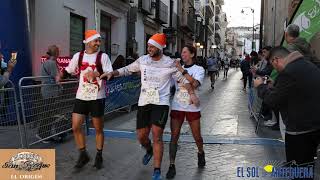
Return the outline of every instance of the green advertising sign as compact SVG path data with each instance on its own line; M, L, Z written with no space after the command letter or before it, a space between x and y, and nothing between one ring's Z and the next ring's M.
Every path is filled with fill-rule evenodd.
M302 1L295 14L293 18L291 23L294 24L298 25L300 28L300 37L304 38L310 43L311 49L312 54L316 57L317 61L320 60L320 50L319 52L320 46L320 0L302 0ZM286 42L284 40L283 45L283 46L287 46Z
M300 28L300 37L301 37L305 38L309 43L312 38L317 35L317 34L320 30L320 0L303 0L292 21L292 24L297 24Z

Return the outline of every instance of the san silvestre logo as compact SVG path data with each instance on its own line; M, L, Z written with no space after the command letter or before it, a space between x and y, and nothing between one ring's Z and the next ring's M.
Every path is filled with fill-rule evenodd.
M12 157L6 162L2 165L2 168L14 169L18 171L27 171L29 172L34 171L38 171L44 168L49 168L51 164L47 164L43 162L43 158L37 154L32 152L20 152Z

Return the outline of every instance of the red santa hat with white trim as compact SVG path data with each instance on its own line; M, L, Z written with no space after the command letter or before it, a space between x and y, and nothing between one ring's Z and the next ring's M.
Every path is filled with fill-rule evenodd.
M88 43L98 38L101 38L101 35L95 30L87 30L85 33L85 40L83 40L83 43L87 44Z
M154 34L148 41L148 44L150 44L156 47L161 50L166 47L166 35L162 33L156 33L158 34Z

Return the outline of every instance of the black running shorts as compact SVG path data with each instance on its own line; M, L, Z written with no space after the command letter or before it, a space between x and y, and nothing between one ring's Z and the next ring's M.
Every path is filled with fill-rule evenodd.
M93 117L102 117L104 114L105 103L105 99L99 99L90 101L86 101L77 99L76 98L74 107L73 112L74 113L85 115L89 115L89 114Z
M169 110L169 106L165 105L158 105L148 104L150 105L140 106L138 107L137 118L137 129L141 129L144 128L152 126L150 125L155 125L163 129L164 129L168 118Z

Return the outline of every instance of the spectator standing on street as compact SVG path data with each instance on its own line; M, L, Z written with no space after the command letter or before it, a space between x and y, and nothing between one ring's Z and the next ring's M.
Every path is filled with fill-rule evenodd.
M0 89L4 88L7 83L9 82L9 78L13 70L15 65L16 65L16 59L11 59L8 63L4 63L4 58L0 51L0 54L1 67L0 72L1 70L0 76ZM8 98L6 98L6 94L5 93L0 91L0 114L4 114L6 113L6 109L8 101Z
M259 63L259 59L258 54L256 51L252 51L250 54L251 58L251 66L255 66Z
M81 128L85 120L85 117L91 114L93 125L96 131L96 146L97 152L94 164L94 168L101 169L103 161L102 154L104 143L104 136L103 129L104 123L103 119L104 113L106 95L105 90L105 85L99 77L104 73L112 71L112 65L108 55L99 50L101 42L101 35L95 30L87 30L85 33L85 39L83 42L86 46L85 51L78 52L73 57L63 73L63 77L65 77L69 74L74 74L78 68L80 75L79 84L72 116L72 127L76 143L80 154L77 162L75 166L76 169L80 169L89 162L90 158L86 150L85 136Z
M8 82L9 80L9 78L13 70L16 63L15 59L14 61L11 60L7 63L4 62L4 57L2 53L0 51L0 60L1 64L0 83L0 88L4 87Z
M161 166L163 154L163 134L169 113L170 97L170 89L172 77L184 85L190 96L191 102L197 106L199 105L199 100L194 91L191 83L183 76L188 73L187 69L182 72L178 71L176 65L176 61L172 60L170 57L163 55L163 50L166 46L166 36L162 33L157 33L148 40L148 54L141 57L133 63L125 67L110 73L106 73L101 76L101 78L107 77L109 79L115 76L124 76L129 75L134 72L141 72L141 91L138 104L137 121L137 137L141 145L145 148L146 152L142 160L143 165L147 165L154 154L154 170L152 178L153 180L157 180L161 179ZM153 142L153 147L149 136L150 132L152 132Z
M224 61L224 67L223 65L224 71L224 79L227 79L228 75L228 73L230 66L230 58L226 57Z
M207 64L208 70L208 74L210 78L211 82L211 88L214 89L214 87L216 76L219 72L218 69L218 65L217 58L213 56L212 56L208 59Z
M252 86L252 74L250 70L251 66L250 68L250 59L249 55L246 55L245 59L240 62L240 68L242 72L243 76L243 90L246 91L247 83L249 80L249 88L253 87Z
M298 51L303 55L305 56L307 60L309 60L315 64L316 64L316 66L320 68L320 65L318 60L317 62L316 56L312 53L311 49L311 45L307 42L305 38L299 37L300 33L300 28L298 25L294 24L289 24L285 32L285 40L287 43L288 44L287 49L291 52Z
M43 99L42 100L42 105L46 104L46 106L41 106L43 107L41 111L45 112L46 110L46 118L42 119L40 122L38 132L35 136L44 143L48 143L48 141L44 140L43 140L51 135L51 129L53 121L54 121L52 117L58 113L59 104L56 103L57 98L59 94L60 86L56 85L56 80L59 80L59 76L60 76L56 61L59 56L59 49L56 45L52 45L48 47L48 50L46 54L47 60L41 64L40 72L41 70L41 76L45 76L47 78L42 78L42 82L41 93ZM50 111L47 110L50 109Z
M175 163L176 155L178 148L178 142L182 125L186 119L188 122L190 127L198 149L198 167L205 167L205 155L203 147L203 140L201 134L200 125L200 121L201 113L200 115L201 108L194 105L195 104L190 104L190 97L187 90L185 89L184 85L176 81L175 83L176 89L175 95L172 102L170 117L171 117L171 125L170 123L171 131L171 139L169 148L170 166L166 176L168 179L172 179L176 174ZM196 55L196 48L192 46L185 46L182 51L182 59L185 65L182 67L178 61L177 67L180 72L188 71L184 76L192 85L196 92L203 82L205 74L205 70L200 66L194 64Z
M310 62L299 52L295 51L291 53L285 48L281 47L277 47L271 50L270 61L273 66L279 73L273 88L269 88L262 78L257 78L254 83L255 87L257 87L259 97L263 99L264 103L273 108L280 109L281 114L285 125L286 125L285 142L285 146L287 162L295 161L299 165L313 162L316 155L316 149L320 141L320 121L319 117L320 107L320 81L320 69Z

